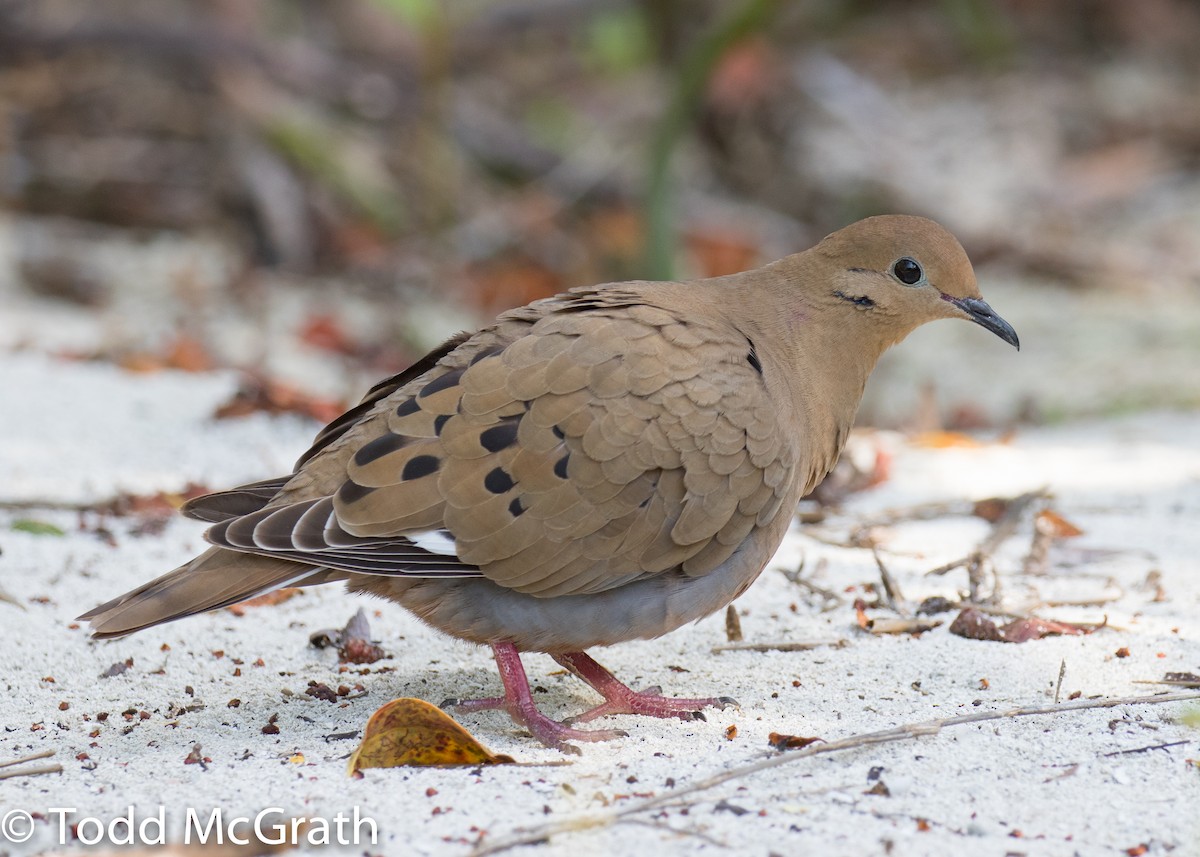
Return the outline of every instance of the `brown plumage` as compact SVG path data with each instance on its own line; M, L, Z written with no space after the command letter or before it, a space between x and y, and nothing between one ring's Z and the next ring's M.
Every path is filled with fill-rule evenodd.
M579 719L623 711L690 718L697 707L723 700L670 700L653 693L633 694L582 652L589 647L660 635L726 606L753 582L781 542L797 501L832 469L852 423L868 376L881 353L925 321L954 317L973 320L1016 346L1016 333L981 300L969 261L955 238L931 221L904 215L864 219L828 237L811 250L743 274L686 283L633 282L578 289L513 310L474 335L455 337L409 369L373 388L359 405L325 428L291 475L196 499L183 511L214 524L205 536L215 547L173 572L85 614L99 637L113 637L280 588L344 579L350 589L391 598L447 634L493 647L505 684L505 698L461 704L464 709L501 704L549 745L613 736L611 731L587 732L550 721L532 708L518 652L546 651L606 696L606 704Z

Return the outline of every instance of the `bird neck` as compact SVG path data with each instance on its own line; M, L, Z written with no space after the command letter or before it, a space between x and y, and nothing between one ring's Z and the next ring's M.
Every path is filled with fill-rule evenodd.
M784 268L777 262L734 281L726 280L725 304L737 306L736 324L755 345L769 392L782 411L786 423L797 427L810 455L808 473L801 473L805 494L834 466L855 419L868 378L882 353L895 341L857 309L834 296L826 278L796 267ZM742 292L730 295L729 286Z

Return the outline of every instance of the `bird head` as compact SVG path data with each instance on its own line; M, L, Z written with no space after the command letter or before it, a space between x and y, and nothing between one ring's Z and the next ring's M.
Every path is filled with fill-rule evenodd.
M1015 330L982 299L969 258L956 238L940 225L923 217L887 215L863 219L828 236L812 250L829 274L824 299L855 313L857 322L876 327L888 344L898 341L922 323L941 318L960 318L973 321L1019 349L1019 340Z

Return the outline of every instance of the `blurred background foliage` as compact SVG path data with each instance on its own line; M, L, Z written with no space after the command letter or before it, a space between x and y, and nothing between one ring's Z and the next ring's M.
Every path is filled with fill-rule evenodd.
M743 269L801 249L858 217L895 210L935 216L958 233L983 274L1055 290L1060 310L1094 292L1133 296L1099 323L1115 326L1132 306L1189 306L1200 280L1200 4L1189 0L472 0L0 0L0 291L15 318L52 319L49 331L19 322L6 340L115 359L132 368L238 366L276 371L324 386L307 352L337 355L341 373L323 388L394 370L457 328L474 326L498 311L577 285L625 278L716 275ZM1169 347L1185 363L1200 349L1180 327L1136 331ZM1122 406L1119 397L1079 403L1077 412ZM1047 410L1011 400L1005 418ZM78 324L81 316L102 319L98 332ZM1133 404L1159 403L1162 396L1133 394Z

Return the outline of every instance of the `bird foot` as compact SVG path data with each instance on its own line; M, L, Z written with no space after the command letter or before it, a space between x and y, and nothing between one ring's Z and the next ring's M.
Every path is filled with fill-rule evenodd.
M594 730L583 730L574 728L566 721L560 723L540 712L530 699L527 704L515 699L511 705L505 697L488 698L461 700L453 698L445 700L440 707L453 710L457 713L467 713L493 709L504 709L515 722L525 727L535 739L547 746L565 753L578 755L582 752L568 741L593 742L611 740L629 735L625 731L616 729Z
M706 698L675 698L663 696L659 687L654 687L638 692L621 682L610 672L584 652L554 655L555 660L585 682L604 697L605 702L580 714L566 719L565 724L584 723L607 715L630 714L664 718L677 718L685 721L706 720L701 709L711 707L720 709L739 706L735 699L726 696Z
M665 697L649 690L639 692L626 688L628 693L612 698L580 714L566 718L563 722L569 724L585 723L598 718L611 715L630 714L662 718L677 718L684 721L707 721L702 709L710 707L721 709L738 706L732 697L692 698L679 698Z
M574 728L575 724L587 722L606 715L631 714L663 718L677 718L685 721L706 720L700 709L711 707L722 709L738 704L730 697L694 698L673 698L663 696L658 686L638 692L630 688L583 651L553 655L555 660L603 696L603 703L583 713L559 722L544 715L535 704L518 651L512 643L498 642L491 645L505 691L505 696L463 700L455 698L445 700L440 707L463 714L492 709L504 709L515 722L527 728L533 737L545 745L565 753L580 754L580 749L567 742L594 742L626 737L628 733L618 729L586 730Z
M594 742L626 737L628 733L618 729L582 730L554 720L539 711L533 699L519 655L515 647L508 643L497 643L492 646L505 690L505 696L465 700L447 699L440 705L444 709L452 709L457 713L466 713L492 709L504 709L515 722L527 728L534 738L547 746L569 754L581 754L580 749L567 742Z

